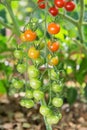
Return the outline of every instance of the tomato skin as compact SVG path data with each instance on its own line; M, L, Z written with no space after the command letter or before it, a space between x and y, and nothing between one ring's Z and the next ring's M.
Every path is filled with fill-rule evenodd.
M51 23L47 26L49 27L47 28L49 33L52 34L56 34L60 32L60 25L59 24Z
M36 33L31 30L26 30L24 33L24 34L26 41L32 42L33 41L36 39Z
M19 89L23 87L24 83L22 80L18 80L14 79L12 82L13 87L17 89Z
M34 101L32 100L27 99L23 99L20 101L20 105L27 108L32 108L34 105Z
M51 7L50 6L49 11L52 16L57 16L58 14L58 9L55 7Z
M30 90L26 90L25 97L30 99L33 98L33 92Z
M59 117L54 115L51 115L47 117L47 121L49 125L50 123L52 125L53 124L57 124L59 121Z
M68 1L70 2L66 2L64 7L65 7L66 10L70 12L74 10L76 6L74 2L72 1Z
M47 106L43 105L40 107L40 113L44 116L49 116L51 113L51 111Z
M39 57L40 53L40 51L38 49L37 51L35 47L30 47L32 48L29 48L28 52L28 56L32 59L37 59Z
M28 72L29 78L35 78L39 76L39 70L36 68L35 67L33 64L32 66L28 67Z
M46 8L45 1L46 0L38 0L37 4L38 2L38 7L42 9L45 9Z
M54 56L56 57L52 57L49 62L49 65L56 66L58 64L59 60L58 61L58 56Z
M65 0L54 0L55 6L57 6L59 8L63 8L65 4Z
M57 77L57 73L53 70L55 69L51 69L50 74L50 76L51 80L55 80Z
M53 83L52 85L52 89L55 93L63 91L62 90L62 86L58 85L57 83Z
M42 91L38 90L34 90L33 95L33 96L36 100L40 100L44 98L44 93Z
M37 65L41 65L44 64L44 58L42 57L40 57L36 59L35 62Z
M15 58L20 59L24 58L23 57L23 52L20 50L15 50L14 53Z
M24 64L18 64L17 67L17 71L22 74L23 73L26 71L26 65Z
M37 89L41 87L41 81L40 81L37 79L32 78L31 80L30 78L30 85L33 89Z
M55 97L54 99L53 97L52 104L56 107L61 107L63 104L63 99L61 98Z
M53 42L49 41L48 44L49 51L50 49L52 52L56 52L59 48L59 46L60 46L58 42Z
M26 40L24 33L21 33L20 38L21 41L23 42L27 41Z

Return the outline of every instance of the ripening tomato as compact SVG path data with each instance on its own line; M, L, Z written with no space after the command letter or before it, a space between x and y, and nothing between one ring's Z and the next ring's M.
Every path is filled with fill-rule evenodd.
M26 41L32 42L33 41L36 39L36 33L31 30L26 30L24 33L24 34Z
M49 11L52 16L57 16L58 14L58 9L55 7L51 7L50 6Z
M58 56L54 56L56 57L52 57L49 62L49 65L56 66L58 64L59 60L58 61Z
M52 124L50 125L54 124L57 124L59 121L60 120L58 116L52 115L51 115L47 117L47 120L48 124Z
M20 36L21 41L24 42L26 41L26 39L24 34L23 32Z
M59 48L59 43L58 42L54 42L48 41L48 46L49 50L51 50L53 52L57 51Z
M38 2L38 7L42 9L45 9L46 8L45 1L46 0L38 0L37 4Z
M55 6L59 8L63 8L65 4L65 0L54 0Z
M63 99L62 98L54 97L52 101L52 104L56 107L61 107L63 104Z
M60 25L55 23L50 23L49 25L48 23L48 28L47 28L49 33L52 34L56 34L60 32Z
M41 87L41 81L37 80L39 79L32 78L31 80L30 78L30 84L31 88L36 89L37 89Z
M64 7L65 7L66 10L70 12L74 10L76 6L74 2L73 1L70 1L66 2Z
M40 53L40 51L38 49L37 51L35 47L30 47L28 51L28 56L32 59L37 59L39 57Z
M29 78L35 78L39 76L39 70L33 65L32 65L28 67L28 72Z

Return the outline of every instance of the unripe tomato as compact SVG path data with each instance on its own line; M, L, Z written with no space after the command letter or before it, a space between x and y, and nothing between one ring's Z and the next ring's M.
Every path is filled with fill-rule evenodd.
M54 115L51 115L47 117L47 121L49 125L50 123L52 125L53 124L57 124L59 121L59 117Z
M23 52L20 50L15 50L14 53L15 58L20 59L24 58L23 57Z
M58 61L58 56L55 56L54 58L53 56L49 62L49 65L56 66L58 64L59 60Z
M26 65L24 64L18 64L17 67L17 71L20 73L24 73L26 70Z
M57 16L58 14L58 9L55 7L51 7L50 6L49 11L52 16Z
M36 69L34 65L32 65L28 67L28 72L29 78L35 78L39 76L39 70L37 68Z
M55 6L57 6L59 8L63 8L65 4L65 0L54 0Z
M74 10L76 6L74 2L73 1L70 1L66 2L64 7L65 7L66 10L70 12Z
M25 97L30 99L33 98L33 92L30 90L26 90Z
M33 41L36 39L36 33L31 30L26 30L24 33L24 34L26 41L32 42Z
M63 104L63 99L61 98L55 97L54 99L53 97L52 104L56 107L61 107Z
M54 52L58 50L60 45L59 44L58 42L54 42L48 41L48 45L49 51L50 49L53 53Z
M42 105L40 108L40 113L44 116L49 116L51 114L51 110L46 106Z
M46 5L45 4L45 0L38 0L37 4L38 2L38 7L42 9L45 9Z
M58 83L53 83L52 85L52 89L55 93L63 91L62 90L62 86L57 84Z
M60 25L55 23L50 23L49 25L48 23L48 28L47 28L49 33L52 34L56 34L60 32Z
M37 89L41 87L41 81L40 81L37 79L32 78L31 80L30 78L30 85L33 89Z
M53 70L55 69L51 69L50 73L50 77L53 81L54 80L57 78L57 73Z
M40 100L43 99L44 95L44 93L42 91L38 90L34 90L33 95L33 96L36 100Z
M24 33L21 33L20 38L22 42L25 42L26 40Z
M58 115L59 119L63 118L62 117L62 114L60 112Z
M14 79L12 82L13 87L18 89L22 88L24 84L23 80L18 80Z
M44 63L44 58L42 57L40 57L36 59L35 62L37 65L43 65Z
M28 52L28 56L32 59L37 59L39 57L40 53L40 51L38 49L37 51L35 47L30 47L32 48L29 48Z
M32 108L34 105L34 101L33 100L23 99L20 101L20 105L27 108Z

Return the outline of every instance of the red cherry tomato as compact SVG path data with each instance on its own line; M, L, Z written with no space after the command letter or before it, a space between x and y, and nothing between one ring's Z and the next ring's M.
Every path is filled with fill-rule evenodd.
M38 0L37 4L38 2L38 7L42 9L45 9L46 5L45 4L45 0Z
M60 25L55 23L50 23L48 26L48 32L51 34L56 34L60 32Z
M26 30L24 34L26 41L30 41L30 42L35 40L36 38L36 33L31 30Z
M74 2L72 1L68 1L70 2L66 2L64 7L65 7L66 10L70 12L74 10L76 6Z
M51 7L50 6L49 11L52 16L56 16L58 13L58 9L55 7Z
M57 6L59 8L63 8L65 3L65 0L54 0L55 6Z
M50 40L48 43L48 47L50 51L51 50L53 52L57 51L59 48L59 43L57 42L53 42L53 44Z

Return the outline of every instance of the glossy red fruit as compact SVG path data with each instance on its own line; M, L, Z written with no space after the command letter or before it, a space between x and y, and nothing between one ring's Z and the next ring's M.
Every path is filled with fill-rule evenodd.
M59 8L63 8L65 4L65 0L54 0L55 6Z
M76 6L74 2L72 1L68 1L70 2L66 2L64 7L65 7L66 10L70 12L74 10Z
M55 23L49 23L48 28L47 29L50 34L56 34L60 32L60 25Z
M55 7L51 7L50 6L49 11L52 16L54 16L58 15L58 9Z
M46 5L45 4L45 0L38 0L37 4L38 2L38 7L42 9L45 9Z
M48 44L49 51L50 49L52 52L56 52L59 48L59 46L60 46L58 42L53 42L49 41Z

